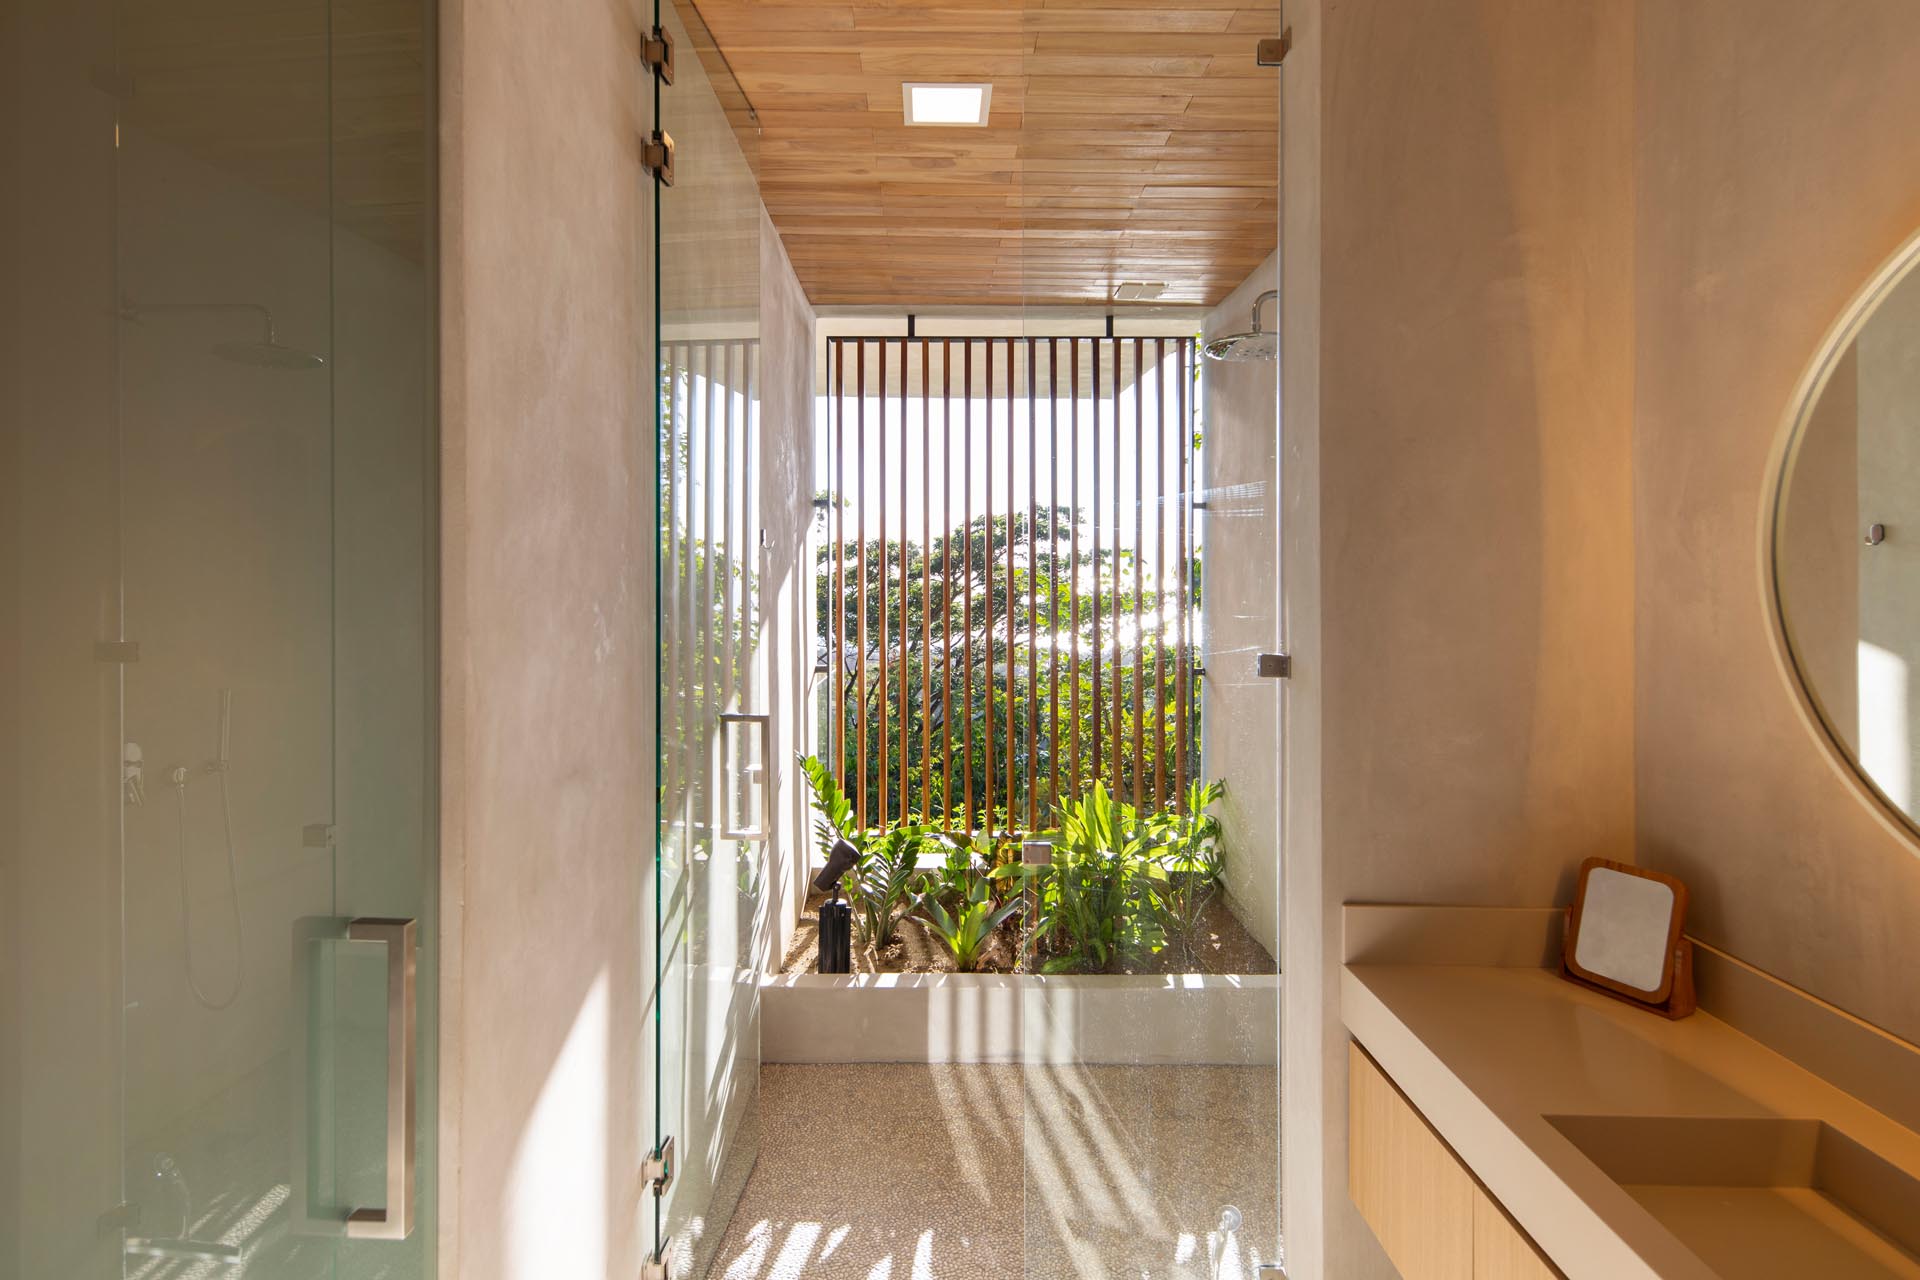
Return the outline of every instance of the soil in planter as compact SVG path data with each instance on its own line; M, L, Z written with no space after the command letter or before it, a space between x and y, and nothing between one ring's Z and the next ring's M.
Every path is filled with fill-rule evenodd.
M1207 908L1196 936L1194 963L1189 963L1183 949L1175 947L1116 966L1107 972L1126 974L1185 973L1253 975L1277 973L1274 958L1243 926L1222 900L1216 898ZM855 943L852 959L855 973L926 973L955 971L951 958L943 946L917 920L907 919L897 928L895 941L878 956ZM786 953L781 972L792 974L817 972L817 910L826 897L816 893L808 899L806 912ZM975 972L1009 973L1018 971L1019 939L1010 926L997 930L976 965Z

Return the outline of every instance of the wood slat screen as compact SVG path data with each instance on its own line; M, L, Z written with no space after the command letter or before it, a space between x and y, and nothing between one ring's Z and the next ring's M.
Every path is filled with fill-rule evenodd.
M825 431L826 518L815 576L827 684L821 745L865 828L915 821L945 829L1014 834L1053 826L1057 805L1100 781L1126 801L1150 810L1180 804L1198 760L1199 713L1194 687L1199 556L1192 500L1195 344L1187 338L912 337L828 338Z

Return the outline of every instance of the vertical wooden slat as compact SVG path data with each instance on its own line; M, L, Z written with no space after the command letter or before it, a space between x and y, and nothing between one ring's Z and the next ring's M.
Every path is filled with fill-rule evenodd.
M1133 498L1134 518L1134 582L1132 616L1134 639L1132 670L1131 708L1133 713L1131 800L1139 807L1144 799L1143 721L1144 703L1144 654L1142 598L1144 590L1144 455L1145 451L1143 386L1144 380L1144 344L1142 338L1134 338L1134 356L1135 464Z
M1173 709L1178 722L1173 731L1173 809L1187 811L1187 747L1188 707L1192 702L1192 652L1187 631L1192 611L1187 595L1187 582L1192 562L1189 536L1192 531L1192 484L1187 466L1187 451L1192 448L1192 430L1187 421L1187 392L1192 372L1186 363L1193 344L1183 337L1179 346L1179 371L1172 382L1180 430L1175 442L1179 456L1179 481L1176 486L1179 503L1179 524L1175 525L1179 567L1176 572L1182 611L1179 623L1179 645L1173 661Z
M740 549L733 539L736 501L734 478L736 459L735 429L736 343L726 341L719 346L724 381L720 389L721 412L718 425L721 437L722 475L720 504L722 533L709 555L718 565L720 599L718 616L721 620L720 652L721 659L719 711L731 710L738 692L735 686L736 650L734 622L735 601L735 576L731 569Z
M1050 717L1048 743L1048 809L1050 826L1059 804L1060 738L1058 599L1058 549L1057 524L1059 512L1058 472L1059 364L1058 338L1049 339L1048 415L1049 420L1048 584L1047 634L1049 638L1049 681Z
M1089 343L1092 428L1092 460L1091 483L1093 595L1091 615L1091 650L1092 682L1089 718L1091 729L1091 777L1095 782L1105 776L1104 721L1107 713L1102 688L1104 641L1102 634L1102 600L1104 589L1100 560L1101 550L1100 525L1102 469L1100 370L1101 343L1097 338Z
M973 431L973 343L967 340L963 345L964 375L963 516L963 705L964 709L963 742L963 785L968 831L978 831L973 769L974 749L973 716L973 586L971 538Z
M1113 419L1115 428L1113 454L1113 492L1114 598L1112 612L1112 640L1113 648L1111 724L1110 728L1112 788L1116 797L1121 796L1126 781L1123 769L1124 736L1123 699L1124 685L1121 626L1121 599L1123 587L1119 557L1122 517L1120 438L1120 413L1124 351L1122 340L1117 337L1111 340Z
M828 605L833 611L833 641L829 650L829 700L832 716L830 743L833 750L834 779L845 790L846 719L845 614L845 514L844 461L846 454L845 412L845 352L842 340L833 339L830 349L834 362L835 399L830 438L834 468L832 495L834 526L834 568L833 587Z
M877 660L878 774L878 830L885 831L893 825L890 799L889 736L890 707L888 591L891 573L887 519L888 403L887 387L891 361L888 343L882 339L877 345L879 360L878 374L879 442L877 462L878 496L877 505L879 566L876 595L878 626L876 649Z
M1155 543L1153 612L1154 684L1153 715L1154 805L1158 810L1165 807L1167 727L1164 711L1166 699L1165 589L1166 577L1166 522L1171 511L1166 481L1167 391L1167 344L1163 337L1156 342L1154 417L1156 457L1156 500L1154 518L1154 537Z
M932 506L930 358L931 342L924 340L919 343L921 363L920 398L923 411L921 439L923 523L921 593L921 697L919 707L921 730L921 796L920 819L923 823L931 822L932 703L931 698L931 565L932 557L931 512Z
M994 432L992 416L993 370L993 342L989 340L983 342L985 384L983 398L986 410L984 426L984 485L985 541L983 614L984 676L983 806L987 827L991 829L994 819L995 750L994 743L995 646L993 632L994 607L993 590L996 561L993 534L993 452Z
M1073 520L1070 549L1069 607L1070 639L1069 676L1070 796L1077 800L1082 790L1080 743L1082 722L1079 684L1080 664L1080 607L1078 590L1080 570L1080 453L1078 407L1080 344L1078 338L1069 340L1070 465L1070 502Z
M860 340L856 347L856 482L859 494L857 501L857 592L855 712L857 783L857 821L863 831L869 826L867 708L867 591L868 583L865 485L865 464L867 437L865 407L866 371L866 343Z
M911 736L909 687L911 666L910 661L908 558L909 539L907 486L909 428L908 419L909 339L901 339L899 376L901 385L899 459L901 538L899 542L898 610L899 638L897 726L899 747L898 804L902 821L908 821L911 798L909 790L909 760Z
M1016 498L1014 437L1016 362L1014 339L1006 340L1006 412L1007 436L1006 447L1008 527L1006 542L1006 617L1008 633L1006 651L1006 735L1005 768L1007 816L1009 830L1016 820L1016 724L1015 720L1017 659L1015 650L1016 638L1017 602L1015 575L1016 538L1014 534L1017 509Z
M1038 563L1037 446L1038 429L1035 388L1037 340L1030 336L1026 340L1026 362L1028 425L1028 556L1029 584L1027 622L1027 748L1025 777L1027 808L1027 831L1037 829L1037 738L1038 714L1037 655L1036 639L1039 633L1037 606Z
M942 439L943 474L943 521L941 577L942 703L942 828L952 830L952 761L953 727L951 696L952 689L951 600L952 575L951 554L954 527L952 520L951 341L942 339L943 434Z

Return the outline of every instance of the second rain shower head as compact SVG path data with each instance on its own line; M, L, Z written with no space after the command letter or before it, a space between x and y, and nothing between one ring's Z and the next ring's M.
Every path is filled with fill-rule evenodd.
M216 343L209 349L216 357L230 363L286 370L310 370L324 367L328 361L322 355L284 344L279 341L272 311L260 304L232 302L183 302L137 303L129 300L123 303L120 314L128 320L138 320L149 314L163 313L244 311L258 314L261 324L261 338L254 341L231 340Z
M1203 352L1210 359L1229 362L1253 362L1274 360L1278 354L1278 334L1263 330L1260 317L1261 307L1277 297L1277 290L1268 290L1257 297L1253 308L1251 329L1246 332L1226 336L1207 342Z

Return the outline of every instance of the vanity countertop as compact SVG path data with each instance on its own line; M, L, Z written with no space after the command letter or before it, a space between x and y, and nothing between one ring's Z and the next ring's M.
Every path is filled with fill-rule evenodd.
M1824 1122L1911 1175L1920 1175L1920 1135L1705 1011L1675 1023L1566 982L1556 972L1533 965L1373 963L1352 956L1342 975L1342 1011L1347 1027L1478 1178L1571 1280L1710 1280L1719 1274L1587 1158L1547 1116L1771 1117ZM1896 1267L1856 1274L1906 1275Z

